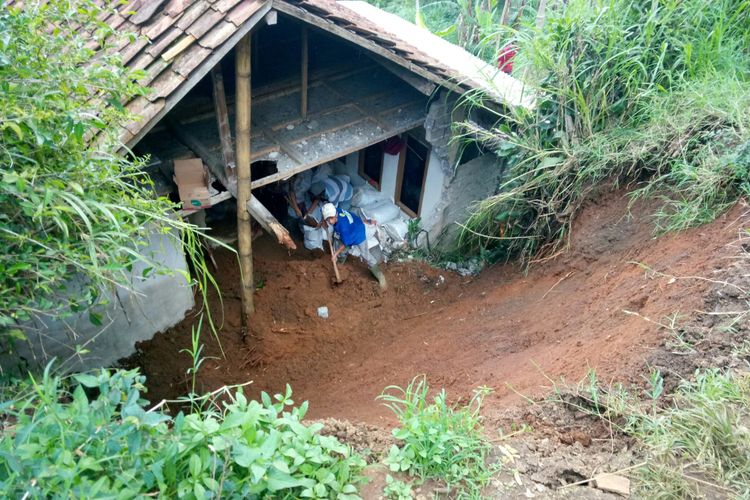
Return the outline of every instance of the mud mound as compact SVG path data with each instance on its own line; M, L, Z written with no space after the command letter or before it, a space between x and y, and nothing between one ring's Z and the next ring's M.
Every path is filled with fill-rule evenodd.
M333 417L376 424L393 421L387 409L374 400L388 384L406 385L414 375L425 373L433 388L445 387L453 398L467 399L474 388L485 384L496 391L486 402L490 420L497 409L520 400L517 394L540 395L557 379L578 380L592 367L601 378L635 379L667 334L659 325L667 314L689 314L700 307L711 283L674 277L707 275L728 265L726 258L734 253L727 245L737 239L737 231L746 220L738 208L710 225L655 240L648 216L652 207L637 207L629 218L622 193L587 206L575 221L569 250L555 259L534 267L527 276L514 266L496 266L475 277L464 277L417 263L391 263L384 267L391 288L382 294L363 264L351 261L341 266L346 278L343 285L332 288L330 260L322 253L298 252L290 254L265 237L254 242L254 263L259 289L256 296L256 311L249 336L241 336L238 266L232 253L216 252L226 320L219 334L226 358L222 359L217 343L204 331L205 355L214 357L201 366L198 390L210 390L222 385L254 380L248 392L281 392L287 382L294 388L296 401L309 400L311 418ZM172 398L187 391L186 371L191 359L178 351L189 345L192 316L174 328L139 346L140 352L130 362L142 366L148 378L150 399ZM330 318L318 318L317 307L328 306ZM221 309L214 293L209 300L214 311Z
M349 445L357 452L366 458L369 463L377 462L386 456L391 446L397 442L391 433L379 427L371 425L328 418L318 421L323 424L324 428L321 432L322 434L336 437L340 441Z

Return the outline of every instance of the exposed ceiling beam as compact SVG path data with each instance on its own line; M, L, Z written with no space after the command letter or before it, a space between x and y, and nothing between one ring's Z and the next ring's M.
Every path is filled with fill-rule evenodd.
M371 40L357 34L330 21L310 13L302 8L280 1L274 3L274 8L280 12L316 27L322 30L335 35L379 55L405 69L439 85L444 86L462 95L465 90L457 83L437 76L424 68L401 57Z
M131 148L136 144L165 116L176 106L191 89L206 76L213 67L236 46L238 42L258 24L272 8L272 2L268 1L265 5L259 8L241 27L207 58L201 64L177 90L166 98L164 107L150 119L148 123L140 129L134 137L127 141L126 147Z

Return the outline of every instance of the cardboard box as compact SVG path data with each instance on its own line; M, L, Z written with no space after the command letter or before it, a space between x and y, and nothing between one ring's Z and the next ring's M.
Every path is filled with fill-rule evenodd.
M208 175L201 159L197 158L192 159L174 160L174 180L178 187L179 195L183 203L183 209L188 210L196 210L209 207L211 206L210 193L208 183Z

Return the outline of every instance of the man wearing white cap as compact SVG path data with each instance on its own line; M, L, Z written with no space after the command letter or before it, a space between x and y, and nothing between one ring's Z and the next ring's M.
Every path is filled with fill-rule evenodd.
M325 203L322 208L322 215L327 224L338 234L340 239L343 244L333 253L332 260L336 260L346 247L355 247L359 250L360 256L368 265L371 272L377 279L382 290L387 289L387 283L384 274L379 268L378 263L374 256L370 252L367 243L365 226L365 222L370 225L374 225L378 222L372 219L367 219L364 223L360 217L346 210L341 209L337 210L335 206L331 203Z

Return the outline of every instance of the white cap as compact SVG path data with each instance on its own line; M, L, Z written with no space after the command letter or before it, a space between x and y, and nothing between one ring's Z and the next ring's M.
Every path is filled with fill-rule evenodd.
M331 203L325 203L322 207L322 215L324 219L327 219L331 217L335 217L336 215L336 207Z

